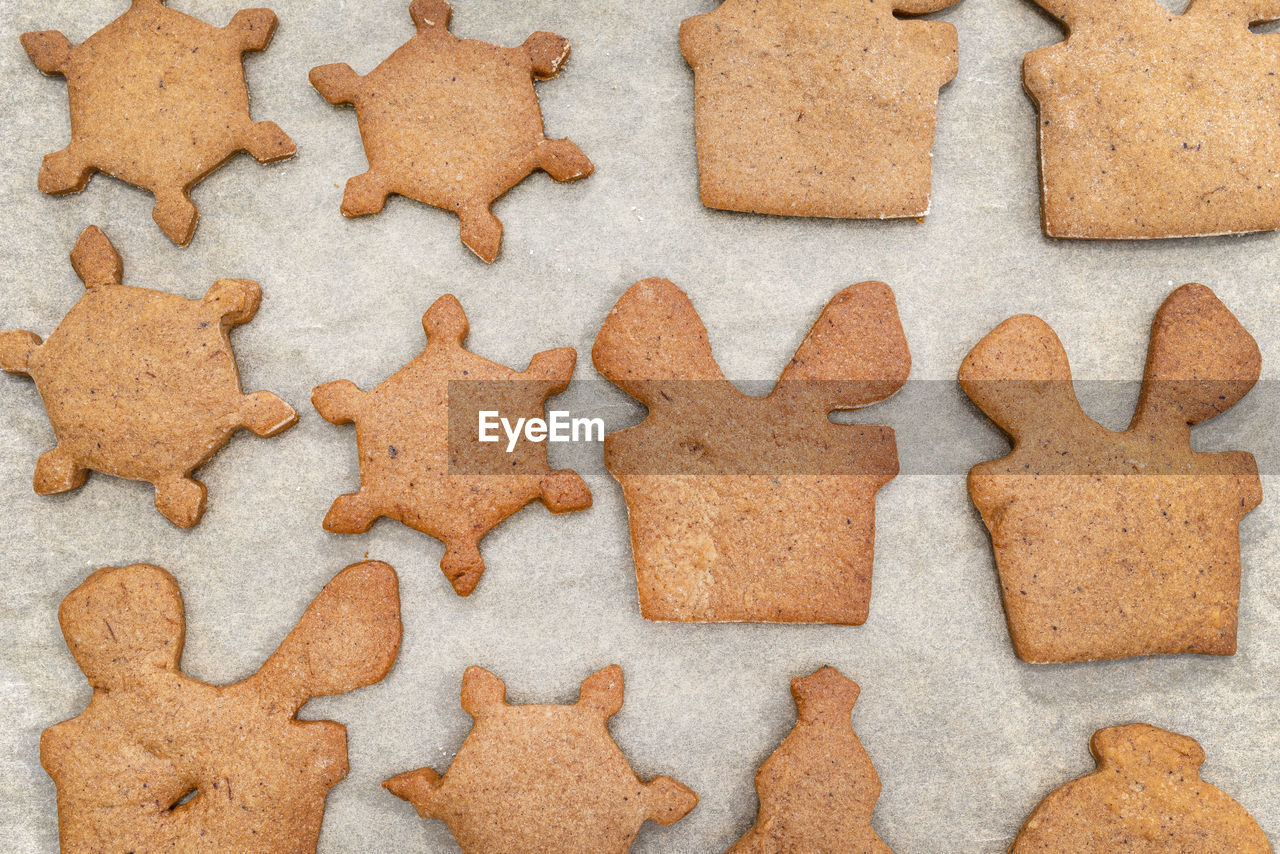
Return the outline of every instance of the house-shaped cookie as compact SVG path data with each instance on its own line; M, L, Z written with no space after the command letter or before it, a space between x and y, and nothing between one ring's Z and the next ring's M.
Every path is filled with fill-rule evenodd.
M1039 108L1038 124L1045 233L1051 237L1101 239L1165 238L1280 229L1280 123L1280 36L1250 32L1249 25L1276 18L1274 7L1217 0L1192 0L1183 14L1173 14L1156 0L1035 0L1067 26L1070 35L1062 42L1027 54L1023 69L1024 86Z
M679 31L682 54L694 70L697 147L702 202L710 208L783 215L871 219L922 217L929 211L932 151L939 89L957 73L957 34L949 22L899 20L894 13L920 14L946 8L953 0L728 0L714 11L684 20Z

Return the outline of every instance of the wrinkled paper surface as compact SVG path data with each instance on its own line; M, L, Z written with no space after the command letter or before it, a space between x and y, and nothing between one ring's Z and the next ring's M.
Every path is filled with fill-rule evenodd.
M319 851L456 851L447 829L379 788L381 779L428 764L443 772L471 726L457 699L464 667L479 663L506 679L512 702L571 702L586 675L616 661L626 672L626 701L611 730L641 777L670 774L699 792L699 808L671 828L645 825L636 852L722 851L753 823L757 805L751 778L795 721L787 680L832 663L863 688L852 720L884 783L874 827L898 854L1005 851L1026 814L1052 788L1091 769L1087 739L1100 726L1142 720L1198 738L1208 753L1203 776L1238 799L1271 834L1280 834L1280 537L1270 384L1280 373L1280 234L1112 245L1047 240L1040 232L1034 108L1020 86L1021 55L1060 39L1061 29L1027 0L967 0L932 17L959 27L960 76L941 92L931 214L923 224L785 219L705 210L698 201L690 71L678 52L679 21L715 7L715 0L518 2L456 0L454 33L511 45L542 28L570 38L574 52L559 77L538 85L550 137L570 136L596 164L594 177L562 186L538 172L494 206L507 228L499 261L487 267L460 245L454 216L396 197L380 215L347 221L338 213L343 183L366 168L353 110L329 106L306 82L310 67L343 60L364 74L413 33L406 0L271 0L282 22L268 51L247 56L255 119L275 119L299 145L296 159L264 167L242 154L194 189L202 217L190 248L176 248L151 221L151 196L101 175L75 197L44 197L35 188L40 159L69 140L65 83L36 71L17 40L27 30L60 29L77 44L125 9L123 0L76 4L16 0L0 22L0 96L6 153L0 160L0 235L5 243L0 325L48 335L83 291L66 257L84 226L101 225L124 257L125 281L198 297L218 277L258 279L265 293L257 319L231 333L247 390L271 388L301 412L300 425L272 440L241 433L198 474L209 487L208 513L194 530L180 531L154 511L149 486L94 474L80 491L44 499L31 492L31 470L54 440L33 383L0 375L0 757L0 836L10 852L56 851L55 788L37 762L40 730L81 711L91 692L64 645L55 614L60 599L99 566L153 561L177 576L187 608L186 672L217 684L252 674L335 572L366 555L392 563L400 573L405 636L392 674L373 688L309 703L302 715L347 724L351 773L329 796ZM745 382L774 380L827 300L849 283L878 278L893 286L913 357L912 380L899 396L854 417L896 427L903 473L880 493L871 619L862 627L656 624L639 617L622 492L597 463L587 472L595 507L555 518L534 504L482 541L488 570L471 598L457 598L438 569L442 544L389 520L362 536L327 535L319 525L332 499L359 483L353 428L328 425L308 403L314 385L344 377L368 390L422 350L421 314L443 292L458 295L471 319L470 349L519 369L540 349L577 348L576 381L600 383L588 355L604 315L630 284L646 276L668 276L693 298L727 376ZM1137 380L1141 375L1151 318L1166 294L1187 280L1207 283L1262 343L1264 382L1237 407L1194 433L1197 449L1253 449L1264 474L1264 502L1242 525L1244 568L1238 654L1230 659L1186 656L1067 666L1027 666L1011 653L988 537L966 493L964 471L1008 446L953 383L961 357L996 323L1017 312L1039 313L1061 336L1079 380ZM174 7L222 26L239 6L223 0L173 0ZM611 430L635 422L642 410L611 387L603 407ZM1138 391L1132 382L1104 422L1121 429ZM552 462L596 452L552 446Z

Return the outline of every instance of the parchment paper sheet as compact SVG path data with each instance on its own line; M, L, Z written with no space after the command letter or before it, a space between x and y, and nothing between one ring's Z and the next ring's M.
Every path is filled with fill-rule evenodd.
M191 247L179 250L151 222L151 196L99 175L80 196L45 198L34 186L41 156L67 143L66 85L35 70L17 41L22 31L58 28L77 44L125 9L125 0L6 0L0 20L0 240L0 326L48 334L83 291L66 257L85 225L101 225L123 254L127 281L197 297L218 277L256 278L265 294L257 319L232 333L246 389L271 388L301 411L301 424L274 440L242 433L199 474L210 489L205 521L184 533L154 512L150 487L98 475L69 495L41 499L30 490L34 460L54 441L33 383L0 375L0 848L21 853L56 851L55 791L36 756L40 730L81 711L90 694L57 629L57 603L94 568L146 560L167 567L180 581L188 616L186 671L214 683L238 680L257 668L332 574L368 553L400 571L405 635L399 661L385 682L353 694L312 702L303 713L348 725L351 773L329 796L320 851L456 851L443 823L423 821L377 784L391 774L428 764L443 771L471 725L457 701L463 668L479 663L505 678L514 702L570 702L587 673L616 661L627 675L626 701L611 730L641 776L669 773L698 791L702 804L673 828L644 827L636 852L722 851L754 821L753 773L795 721L786 681L830 662L863 687L853 722L884 783L874 825L897 854L1005 851L1026 813L1052 788L1092 768L1086 742L1095 728L1139 719L1197 737L1209 752L1203 775L1241 801L1271 835L1280 834L1280 486L1277 459L1261 452L1275 423L1264 388L1196 435L1197 447L1224 450L1223 438L1259 452L1266 500L1244 521L1239 653L1232 658L1177 657L1074 666L1028 666L1011 653L987 534L966 495L963 471L1006 445L954 386L943 386L931 425L896 422L894 400L858 417L897 426L904 473L880 493L873 605L866 626L664 625L639 618L621 490L606 476L590 475L595 507L558 518L533 505L483 540L488 570L472 598L456 598L438 569L440 543L388 520L361 536L326 535L319 524L332 498L358 484L353 430L326 424L308 404L315 384L345 377L369 389L421 350L420 316L440 293L456 293L471 317L473 351L521 368L535 351L568 344L578 349L577 379L598 382L588 352L605 313L634 280L666 275L691 294L728 377L772 381L831 294L848 283L877 278L893 286L914 358L913 379L951 383L963 354L1004 317L1037 312L1060 334L1080 380L1140 378L1151 316L1172 287L1191 280L1209 284L1263 345L1265 385L1280 376L1279 235L1125 244L1052 242L1040 234L1034 110L1019 84L1022 54L1060 39L1061 29L1027 0L967 0L935 16L959 27L960 76L941 93L932 212L924 224L797 220L708 211L698 203L690 73L677 50L678 23L715 1L456 0L455 33L511 45L540 28L568 36L574 53L558 78L539 85L549 136L571 136L597 165L594 177L566 186L537 173L495 206L507 229L500 260L487 267L460 245L453 216L395 197L379 215L349 222L338 213L343 182L366 168L353 111L328 106L305 80L311 66L343 60L364 74L412 34L406 0L271 0L282 22L269 50L247 58L255 118L276 120L299 144L297 159L263 168L243 154L194 190L202 218ZM228 0L173 0L174 7L222 26L240 6ZM911 473L913 461L949 454L948 430L964 436L941 473ZM634 419L635 409L617 392L611 430Z

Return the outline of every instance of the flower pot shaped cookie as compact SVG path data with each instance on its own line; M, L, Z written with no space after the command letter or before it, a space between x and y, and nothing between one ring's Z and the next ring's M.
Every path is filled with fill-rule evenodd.
M726 0L717 10L685 20L680 29L681 52L695 72L695 107L698 163L703 204L711 208L782 215L880 219L924 216L929 210L932 153L939 89L957 73L957 34L949 22L899 20L894 13L919 14L941 10L956 0Z
M1192 0L1181 15L1172 13L1158 0L1035 0L1069 28L1066 41L1028 53L1023 66L1024 86L1038 107L1044 233L1055 238L1140 239L1239 233L1280 228L1280 185L1274 165L1280 160L1280 127L1274 118L1280 107L1280 36L1250 32L1249 25L1280 18L1280 5L1259 0Z
M412 803L420 816L444 820L464 854L627 854L646 820L666 826L680 820L698 804L696 793L668 776L641 782L610 735L606 721L621 709L624 691L622 670L615 664L584 679L577 702L570 705L509 705L502 680L482 667L468 667L463 679L462 706L476 722L443 778L429 767L403 773L382 784L394 795Z
M27 32L20 40L38 69L67 79L72 140L66 148L45 157L37 181L41 192L57 195L81 191L97 170L154 194L153 219L176 244L187 245L194 232L199 213L187 195L192 187L236 153L246 151L263 164L294 156L296 145L274 122L251 120L242 53L266 49L278 24L275 14L266 8L238 11L227 26L219 28L166 7L163 0L133 0L128 11L75 47L58 31Z
M368 393L344 379L316 387L311 401L321 415L334 424L355 422L361 481L360 491L337 497L323 521L326 531L349 534L365 532L383 515L442 540L447 545L440 567L459 596L471 594L485 569L478 542L494 527L535 499L555 514L590 508L591 492L581 477L571 470L553 470L548 466L546 444L522 439L509 451L499 443L485 444L478 442L478 414L488 409L510 419L543 417L546 397L566 390L577 356L571 347L536 353L525 371L516 371L467 351L463 345L470 327L457 298L445 294L432 305L422 320L428 343L423 353Z
M548 32L535 32L519 47L507 48L479 41L459 39L449 31L451 8L445 0L413 0L409 10L419 32L367 75L359 75L342 62L312 69L309 81L330 104L354 104L370 169L347 182L341 208L345 217L363 216L381 211L389 194L395 193L456 214L460 220L462 242L481 259L491 263L498 255L503 231L501 222L490 212L491 204L538 168L560 182L586 177L594 171L590 160L567 138L552 140L545 138L542 114L532 81L555 77L570 51L568 40Z
M270 391L243 394L228 334L231 327L251 321L258 308L262 293L256 281L219 279L200 299L192 300L164 292L122 285L122 259L104 234L92 225L83 232L70 257L87 290L46 341L25 330L0 332L0 369L33 378L40 392L58 445L40 456L34 472L34 490L41 495L70 491L83 485L89 470L154 484L156 508L173 523L183 528L197 524L205 510L206 488L191 477L242 427L267 438L296 424L297 412Z
M1261 371L1257 343L1207 287L1189 283L1172 292L1155 316L1141 397L1128 430L1110 432L1084 414L1075 395L1065 352L1054 332L1041 319L1023 314L1005 321L983 339L964 360L959 379L966 394L1015 441L1013 451L1005 458L976 465L969 474L969 492L991 535L1011 637L1018 657L1031 662L1065 662L1184 652L1230 655L1235 652L1241 567L1239 523L1261 500L1261 486L1253 455L1243 452L1196 452L1190 447L1190 427L1230 408L1254 385Z
M45 730L40 741L40 761L57 785L60 844L63 854L109 852L201 852L205 854L300 854L315 851L327 792L347 775L346 729L336 721L298 720L295 714L310 698L345 693L382 680L397 656L401 635L398 588L394 571L384 563L368 562L348 566L321 591L294 628L256 674L223 688L188 677L180 668L185 630L184 604L173 576L156 566L140 565L98 570L64 600L58 613L67 644L94 691L81 715Z
M1009 854L1249 854L1271 854L1272 849L1265 834L1245 809L1233 798L1200 778L1199 768L1205 760L1204 750L1194 739L1141 723L1097 730L1089 744L1098 769L1055 790L1044 799L1027 818Z
M871 827L871 817L882 786L870 759L851 726L850 717L859 695L859 686L829 665L806 677L791 680L791 691L799 714L795 726L775 752L760 766L754 778L760 806L756 823L725 854L782 854L786 852L845 852L861 854L893 854Z
M706 331L687 296L666 279L647 279L630 288L609 314L593 346L594 364L606 377L650 410L639 425L605 436L605 465L622 486L628 508L641 614L654 620L864 623L868 615L872 577L875 493L899 471L894 433L886 426L834 424L828 419L832 410L857 408L891 396L908 378L910 357L891 289L882 283L866 282L843 289L830 301L768 396L748 397L723 376L710 350Z

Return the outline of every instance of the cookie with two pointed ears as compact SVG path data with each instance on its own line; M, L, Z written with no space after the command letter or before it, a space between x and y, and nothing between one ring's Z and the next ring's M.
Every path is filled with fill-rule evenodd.
M1146 724L1138 723L1097 730L1089 744L1098 769L1053 791L1031 812L1010 849L1010 854L1110 854L1121 851L1137 854L1180 854L1184 852L1220 852L1234 854L1269 854L1273 851L1264 833L1244 808L1230 796L1201 779L1199 769L1206 757L1203 748L1194 739Z
M1192 0L1181 15L1171 12L1158 0L1035 0L1068 27L1066 40L1025 55L1023 85L1037 106L1042 188L1042 225L1047 236L1063 238L1106 239L1163 238L1253 232L1280 228L1280 182L1276 182L1274 164L1280 160L1280 130L1274 118L1280 98L1280 44L1272 34L1253 33L1249 26L1280 17L1280 6L1246 0Z
M396 658L401 637L398 585L394 570L382 562L364 562L347 567L325 586L284 641L255 674L230 686L214 686L185 675L180 667L185 631L183 602L174 577L159 567L143 564L98 570L64 599L58 614L68 647L93 688L93 697L81 715L45 730L40 739L40 761L57 785L60 849L71 854L108 851L249 852L292 854L315 851L327 792L347 775L346 728L334 721L297 720L298 710L311 698L345 693L382 680Z
M728 850L727 854L776 854L780 852L861 852L865 854L893 854L871 827L871 817L880 792L880 782L872 763L849 723L860 687L829 665L808 676L791 680L791 691L797 707L798 721L779 747L760 767L754 780L760 803L756 824Z
M956 0L726 0L716 10L684 20L680 29L680 49L695 73L695 115L701 198L706 207L768 214L873 219L922 217L929 211L932 155L939 90L957 74L957 36L954 26L946 22L902 20L895 13L920 14L942 10Z
M35 467L34 488L41 495L65 492L82 486L90 470L154 484L156 509L176 525L186 528L198 523L206 506L206 488L190 476L244 427L263 437L276 435L296 423L297 413L276 395L265 390L243 395L228 330L253 319L262 296L258 283L248 280L218 280L199 300L122 284L123 268L119 254L99 228L91 226L82 233L71 255L72 264L87 290L46 341L29 331L0 331L0 369L35 380L57 440L57 446L41 455Z
M227 26L219 28L166 7L163 0L132 0L129 10L76 47L58 31L29 32L20 37L25 49L40 71L64 76L67 80L72 136L69 146L44 158L37 185L42 192L57 195L81 191L96 170L153 193L156 200L152 217L172 241L185 246L193 236L199 212L189 198L191 188L237 152L246 151L263 164L293 157L296 145L274 122L251 120L242 53L266 49L277 25L276 14L265 8L238 11Z
M454 36L449 29L451 9L446 0L413 0L409 10L418 33L368 74L360 77L345 62L321 66L310 71L310 83L332 104L353 103L370 169L347 182L340 211L347 217L379 213L390 193L398 194L458 215L463 244L487 263L498 256L504 227L490 209L495 201L537 168L561 183L591 175L593 164L571 140L545 138L542 112L532 82L554 77L571 51L567 39L547 32L535 32L520 47L508 48Z
M462 344L470 328L458 299L449 294L438 299L422 318L428 345L418 357L368 393L344 379L316 387L311 401L322 416L336 425L355 422L361 481L360 491L336 498L323 523L326 530L337 533L362 533L383 515L442 540L447 547L440 566L458 595L470 595L486 568L478 548L479 540L506 518L536 499L554 513L587 509L592 496L583 479L571 470L552 470L547 463L546 444L522 438L508 452L505 439L492 445L479 442L478 413L489 410L509 419L543 417L546 397L566 390L577 356L571 347L536 353L525 371L515 371L467 351Z
M966 357L958 374L963 391L1015 441L1009 456L974 466L968 480L970 495L990 532L1009 628L1016 654L1030 662L1082 661L1164 653L1234 654L1241 571L1239 523L1262 499L1255 458L1247 452L1198 452L1190 447L1190 427L1231 408L1259 378L1262 357L1255 341L1208 287L1191 283L1175 290L1156 313L1140 399L1129 429L1114 433L1095 422L1079 407L1063 345L1045 321L1030 315L1011 317L982 339Z
M594 343L593 358L599 372L649 409L641 424L605 436L605 465L622 487L627 504L641 612L647 619L687 621L818 622L859 625L867 619L871 594L876 493L899 472L894 432L888 426L832 423L831 411L855 409L889 397L906 382L911 358L890 287L868 281L842 290L830 300L768 396L749 397L723 376L709 345L706 330L688 297L668 280L648 279L631 286L611 311Z
M682 818L699 803L695 792L665 775L642 783L610 735L606 721L623 706L623 677L621 668L614 664L584 679L577 702L571 705L508 705L503 681L482 667L470 666L463 677L462 706L476 722L444 777L427 767L388 779L383 785L394 795L412 803L420 816L444 820L464 854L587 854L626 854L647 819L667 826Z

